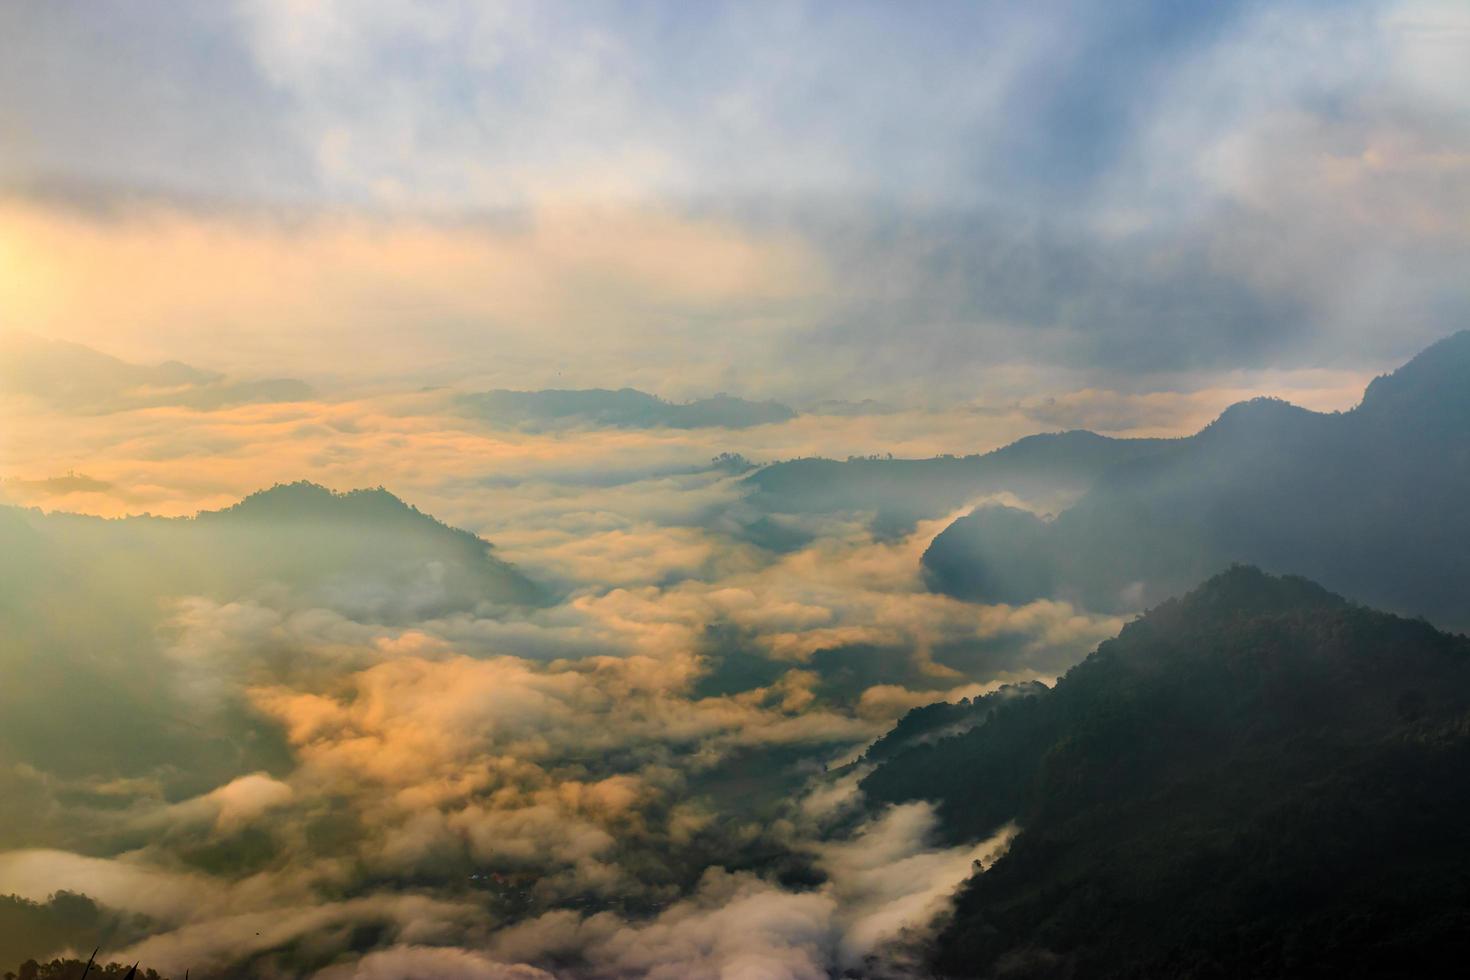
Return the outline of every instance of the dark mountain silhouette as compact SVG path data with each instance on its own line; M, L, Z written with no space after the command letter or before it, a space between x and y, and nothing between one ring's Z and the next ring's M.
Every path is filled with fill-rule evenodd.
M1470 628L1470 450L1470 332L1461 332L1431 347L1398 371L1371 383L1357 409L1321 415L1270 398L1237 404L1196 435L1107 470L1078 502L1050 522L1013 510L982 508L957 521L936 538L922 560L932 589L981 601L1022 602L1045 596L1066 597L1094 609L1135 610L1179 591L1233 561L1304 575L1350 596L1407 615L1425 615L1447 628Z
M932 954L937 975L953 977L1300 977L1453 975L1470 944L1470 675L1470 639L1351 603L1306 580L1237 566L1130 624L1045 692L998 703L967 732L892 753L862 784L871 803L933 799L951 839L981 839L1012 820L1022 829L1006 856L965 886Z
M1118 440L1082 430L1031 436L989 453L962 457L949 456L927 459L801 459L770 465L747 477L748 501L760 512L779 514L866 512L876 514L875 525L883 531L906 532L919 520L943 516L979 496L1006 492L1049 506L1060 506L1085 490L1103 473L1128 461L1146 459L1170 446L1170 440Z
M713 427L740 428L786 421L797 414L789 407L773 401L751 401L724 394L685 403L673 403L634 388L617 389L553 389L533 391L495 390L458 396L457 401L463 412L496 424L536 430L588 427L631 428L670 428L683 429Z
M235 380L173 360L155 365L133 364L79 344L49 340L19 331L0 334L0 392L22 394L42 401L51 407L71 412L104 413L151 406L169 405L211 410L238 404L303 400L312 397L312 388L303 381L288 378Z

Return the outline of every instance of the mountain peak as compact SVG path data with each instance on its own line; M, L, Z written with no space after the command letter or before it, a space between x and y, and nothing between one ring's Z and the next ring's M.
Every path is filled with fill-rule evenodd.
M1275 615L1295 610L1343 608L1349 601L1306 578L1293 575L1272 575L1253 565L1236 564L1215 575L1176 601L1181 612L1192 619L1242 616Z
M1238 436L1253 438L1263 434L1277 436L1284 433L1304 431L1315 421L1325 416L1279 398L1262 396L1235 403L1229 406L1213 421L1200 432L1196 438L1207 439Z
M1423 414L1425 423L1452 424L1470 420L1470 330L1462 330L1431 345L1394 372L1375 378L1368 386L1358 410L1370 416L1408 412Z
M861 780L870 807L930 799L949 841L981 840L1012 821L1022 828L1003 858L964 886L938 940L932 973L947 976L994 976L999 966L1044 947L1053 959L1025 976L1301 976L1302 936L1317 936L1312 976L1444 974L1444 964L1406 960L1406 950L1444 948L1462 920L1435 917L1462 902L1460 881L1443 870L1466 862L1464 766L1470 749L1470 642L1419 623L1352 605L1306 580L1237 565L1131 625L1047 690L1001 705L960 733L900 746ZM1412 939L1389 949L1364 923L1409 930ZM1263 908L1261 895L1291 897ZM1392 861L1344 856L1390 854Z
M200 517L222 517L247 519L324 521L374 517L400 518L420 512L382 487L339 492L309 481L301 480L272 487L252 493L237 503L223 510L204 513ZM434 520L426 515L421 515L427 520Z

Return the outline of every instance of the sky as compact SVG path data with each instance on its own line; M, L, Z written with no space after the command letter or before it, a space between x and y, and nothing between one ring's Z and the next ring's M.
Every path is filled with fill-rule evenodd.
M972 604L928 590L918 557L948 523L985 501L1053 514L1073 494L978 496L897 528L842 510L761 517L748 497L745 467L796 458L981 454L1031 434L1081 428L1120 438L1188 436L1236 402L1266 394L1325 412L1351 409L1369 381L1470 320L1470 12L1463 2L518 3L243 0L206 4L0 0L0 499L1 568L18 594L0 664L29 678L0 690L0 895L79 890L133 919L119 953L183 974L252 961L328 979L432 975L490 978L564 976L817 977L862 964L890 977L956 885L1010 839L941 844L927 804L864 812L851 762L909 708L1059 675L1129 618L1053 598L1014 606ZM64 515L190 517L300 479L341 491L382 486L426 515L483 537L549 596L534 610L458 601L456 554L395 558L414 533L355 523L370 557L311 579L195 522L89 521ZM723 394L763 405L765 422L675 426L670 405L629 422L592 414L511 419L475 410L474 392L627 387L680 404ZM54 738L54 700L82 688L136 711L124 735ZM512 909L467 872L535 878Z
M874 401L890 414L812 422L752 445L756 460L808 454L975 452L1037 430L1080 427L1131 434L1187 434L1239 397L1273 393L1317 409L1349 408L1365 381L1466 322L1470 236L1470 15L1460 3L981 4L777 3L730 4L322 3L254 1L224 4L3 4L0 18L0 330L83 344L132 363L176 360L241 379L304 378L333 409L302 409L314 425L344 402L445 386L455 389L634 387L679 401L723 392L795 406ZM134 445L132 432L67 431L49 409L6 443L10 478L35 481L90 467L150 485L178 478L98 461L98 443ZM183 513L256 488L225 477L148 494L166 513ZM212 413L189 439L208 445L229 413ZM327 465L314 470L328 480L372 476Z
M1168 384L1159 375L1277 366L1382 369L1464 322L1470 18L1460 3L928 4L918 11L877 3L638 4L263 3L6 5L0 16L0 160L6 325L94 345L131 360L176 358L218 369L370 380L411 371L439 381L477 374L526 387L628 383L682 397L722 390L798 401L872 390L904 401L973 399L1003 366L1061 383Z

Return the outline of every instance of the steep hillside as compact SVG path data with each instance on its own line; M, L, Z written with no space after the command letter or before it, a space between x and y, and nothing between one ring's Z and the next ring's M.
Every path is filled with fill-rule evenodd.
M891 754L862 784L871 802L935 799L947 833L956 840L982 837L1013 820L1022 828L1008 855L966 885L932 958L939 975L1063 977L1436 975L1466 951L1470 906L1470 688L1470 639L1350 603L1303 579L1236 567L1127 626L1044 694L1009 700L968 731Z

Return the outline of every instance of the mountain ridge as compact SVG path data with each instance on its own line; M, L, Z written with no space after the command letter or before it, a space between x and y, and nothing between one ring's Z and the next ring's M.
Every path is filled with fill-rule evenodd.
M1359 406L1342 413L1317 413L1271 398L1234 404L1202 430L1143 458L1123 461L1099 475L1087 492L1050 521L996 507L980 508L950 524L927 548L921 563L931 589L963 599L1022 603L1045 597L1062 598L1094 610L1127 611L1159 601L1231 562L1258 564L1273 571L1303 574L1366 602L1410 615L1423 614L1452 629L1470 627L1470 609L1463 599L1470 586L1470 515L1460 503L1470 492L1470 332L1460 332L1433 346L1398 370L1370 383Z
M874 527L887 533L908 533L919 520L940 517L983 494L1009 493L1057 504L1084 490L1102 473L1124 461L1144 458L1170 444L1170 439L1117 439L1082 430L1034 434L983 454L912 459L855 459L843 461L820 458L805 458L770 464L745 477L746 502L762 514L793 514L855 511L875 513Z
M1463 954L1470 905L1470 831L1462 820L1470 795L1463 768L1470 760L1470 639L1354 603L1307 580L1238 565L1134 620L1046 691L997 705L975 728L887 756L860 784L871 806L930 798L950 840L981 839L1012 820L1022 828L1009 853L965 884L931 954L935 975L1049 977L1436 975Z

